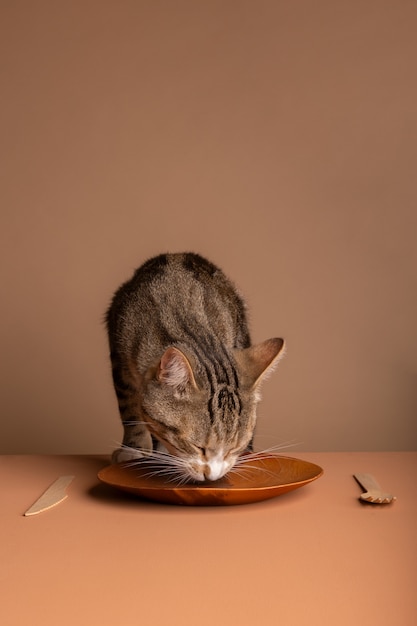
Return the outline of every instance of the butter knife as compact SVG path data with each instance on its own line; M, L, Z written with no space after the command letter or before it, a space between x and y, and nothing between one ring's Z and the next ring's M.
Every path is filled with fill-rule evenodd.
M67 476L62 476L57 479L36 501L24 514L24 516L29 516L38 514L55 506L67 498L66 490L74 478L71 474Z

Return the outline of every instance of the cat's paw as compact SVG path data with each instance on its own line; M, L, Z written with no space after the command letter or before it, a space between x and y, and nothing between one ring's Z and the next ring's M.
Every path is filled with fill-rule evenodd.
M112 458L111 459L112 463L121 463L139 459L143 458L144 454L140 450L132 448L119 448L114 450L112 454Z

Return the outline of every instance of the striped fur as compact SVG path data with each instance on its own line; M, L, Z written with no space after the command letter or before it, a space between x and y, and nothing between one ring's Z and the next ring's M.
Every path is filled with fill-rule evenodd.
M160 255L148 261L116 292L106 316L114 385L124 428L123 446L112 455L116 462L140 456L167 459L182 479L215 480L230 470L241 453L251 447L256 420L257 388L264 373L272 368L282 354L283 340L273 339L251 347L245 305L235 288L220 269L199 255L185 253Z

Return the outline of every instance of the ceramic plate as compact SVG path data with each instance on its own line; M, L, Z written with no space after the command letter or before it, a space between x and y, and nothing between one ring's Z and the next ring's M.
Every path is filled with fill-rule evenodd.
M126 463L109 465L100 471L98 476L101 481L118 489L132 493L144 498L163 503L200 506L209 505L234 505L255 502L275 497L308 484L321 476L324 472L318 465L299 459L275 455L257 455L256 460L250 458L239 465L239 473L232 472L217 481L200 483L191 483L180 486L149 475L149 467L145 463L141 466L140 462L132 466Z

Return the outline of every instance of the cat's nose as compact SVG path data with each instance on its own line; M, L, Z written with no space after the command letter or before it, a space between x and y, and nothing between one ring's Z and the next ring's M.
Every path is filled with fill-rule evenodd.
M204 475L206 479L212 481L216 480L220 478L225 474L227 469L224 461L216 460L211 460L207 462L204 471Z

